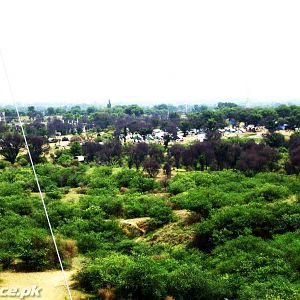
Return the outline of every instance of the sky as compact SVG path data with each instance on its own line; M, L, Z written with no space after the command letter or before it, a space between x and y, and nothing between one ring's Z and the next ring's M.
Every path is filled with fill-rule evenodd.
M220 101L245 101L261 103L279 102L283 103L294 102L300 104L300 45L299 32L300 26L299 9L300 1L282 0L219 0L153 0L149 1L139 0L25 0L0 0L0 45L15 98L19 105L29 105L40 103L51 106L76 103L97 104L106 104L109 98L113 104L122 103L148 105L159 103L186 104L212 103ZM1 63L0 66L0 104L10 104L11 101Z

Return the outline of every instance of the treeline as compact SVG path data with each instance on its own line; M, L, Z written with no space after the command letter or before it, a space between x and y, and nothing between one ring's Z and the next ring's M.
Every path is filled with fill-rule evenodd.
M174 167L178 169L183 167L188 170L215 170L232 169L240 170L244 172L254 173L264 171L284 170L288 173L299 173L300 169L300 135L296 134L292 135L289 142L286 142L281 134L273 133L266 136L263 142L257 143L253 140L246 141L239 139L229 140L213 139L206 141L193 143L189 145L174 144L166 148L161 145L143 143L122 145L116 141L111 141L101 145L93 142L88 142L82 145L82 153L86 156L88 161L95 161L100 164L110 164L114 162L120 164L126 164L130 168L135 167L137 170L143 168L151 177L155 177L162 167L168 177Z
M141 143L131 144L122 144L119 140L115 139L102 143L90 141L86 141L82 143L75 141L71 142L70 149L64 150L58 150L50 156L55 164L56 163L67 166L78 162L74 161L75 157L82 155L85 157L85 162L89 163L93 162L102 165L112 165L127 166L130 168L142 169L147 172L150 177L156 177L162 167L166 176L170 176L172 168L184 168L187 170L219 170L228 169L239 170L249 174L264 171L285 171L289 174L300 172L300 134L295 133L291 136L289 142L285 140L283 135L276 133L271 133L265 136L263 142L257 143L253 140L231 139L233 140L221 140L219 134L210 132L206 141L202 142L197 142L186 145L180 144L166 145ZM22 137L16 133L14 134L5 134L0 140L0 154L9 162L13 164L17 161L22 165L26 165L29 160L26 154L19 155L20 151L24 146ZM33 161L37 163L45 161L43 154L48 153L48 148L43 137L30 135L27 139L30 150L32 155Z
M185 110L182 106L176 107L162 104L149 108L141 107L137 105L117 106L98 109L94 107L83 109L79 106L72 107L68 110L50 107L45 111L38 111L31 105L23 115L29 117L29 123L25 124L28 134L42 135L54 135L57 131L63 134L74 133L81 133L84 129L98 131L110 129L115 131L115 135L119 135L124 128L128 128L131 132L137 132L144 136L152 132L154 128L159 128L170 133L175 137L178 128L186 134L190 129L213 130L219 129L230 124L234 126L242 122L246 125L263 126L269 130L272 131L282 127L292 130L300 127L300 106L292 105L282 105L270 108L247 108L236 105L232 103L219 103L217 107L212 108L205 106L200 106L196 105ZM6 111L6 118L8 123L12 120L17 118L15 112L11 110ZM0 121L0 133L3 129L4 123Z

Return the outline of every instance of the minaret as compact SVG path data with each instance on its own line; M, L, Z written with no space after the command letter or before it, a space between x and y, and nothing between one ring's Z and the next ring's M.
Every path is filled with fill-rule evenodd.
M112 105L111 104L110 98L108 101L107 108L110 109Z

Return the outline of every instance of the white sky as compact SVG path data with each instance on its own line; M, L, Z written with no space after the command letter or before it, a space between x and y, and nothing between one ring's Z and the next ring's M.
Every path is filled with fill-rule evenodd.
M153 0L149 1L139 0L50 0L0 0L0 44L16 99L21 104L45 103L49 105L75 102L104 104L110 98L113 104L122 102L146 104L167 102L172 103L191 103L244 100L259 101L300 101L300 31L299 1L253 0L194 0ZM6 104L10 101L2 68L0 64L0 104Z

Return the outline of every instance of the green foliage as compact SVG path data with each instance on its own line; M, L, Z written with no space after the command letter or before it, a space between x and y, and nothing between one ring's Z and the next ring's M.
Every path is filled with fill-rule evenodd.
M71 142L70 147L70 153L74 156L72 157L78 156L82 154L82 148L79 142L77 141L73 141L75 142Z
M71 155L64 153L57 159L57 163L63 166L68 166L72 163L73 159L73 157Z
M11 164L9 162L4 160L0 160L0 170L2 170L9 166Z
M172 209L166 205L166 199L160 197L154 196L130 196L132 195L126 197L124 201L125 203L124 207L125 213L126 218L130 218L147 217L147 216L152 217L156 221L156 225L160 226L174 220L174 215Z
M82 209L86 209L92 207L99 207L105 214L107 218L114 216L115 217L122 217L124 214L124 205L123 201L119 198L117 198L110 196L104 195L106 196L81 196L80 201L80 205Z
M19 270L40 271L47 269L58 268L59 266L58 261L51 237L48 235L47 230L35 228L26 228L19 227L15 228L8 228L1 232L0 243L0 263L4 268L13 267L13 263L17 258L18 262L15 267ZM66 258L68 254L60 249L62 254L62 259ZM63 257L65 253L66 257Z
M8 182L0 182L0 196L9 196L20 195L24 194L24 192L22 188L22 184L19 182L10 183Z
M192 179L189 178L189 176L185 176L187 177L180 175L182 176L177 175L170 181L168 190L173 194L177 194L185 191L196 186Z
M128 169L94 165L64 166L57 164L38 164L36 168L45 197L50 218L56 234L64 265L68 267L78 248L86 261L76 277L80 287L95 295L108 290L114 293L117 299L163 299L169 295L176 299L297 299L299 294L300 266L299 252L300 242L300 182L298 176L270 172L258 173L249 178L240 172L228 170L222 171L180 172L170 180L169 193L162 194L156 180L146 177L140 172ZM33 192L37 192L36 184L30 168L8 165L0 171L0 269L45 270L59 267L40 199ZM157 234L152 232L137 239L127 237L118 219L140 218L149 217L148 231L161 227ZM159 232L164 236L174 236L177 228L191 233L193 239L188 246L182 245L173 246L160 242ZM173 209L185 209L195 212L199 218L191 225L181 214L176 218ZM85 193L85 195L74 195L74 202L63 196L69 193Z
M299 204L286 204L282 203L271 206L267 205L255 204L251 205L226 207L215 212L209 218L198 225L195 243L202 249L206 251L210 250L214 247L239 236L253 234L253 235L267 239L271 238L273 234L294 231L300 226L300 208Z
M153 190L157 188L159 188L159 184L155 179L151 178L147 178L140 175L141 176L134 177L131 182L129 187L138 192L145 192Z
M119 188L124 187L130 187L130 184L133 179L138 176L139 176L139 172L135 171L136 170L127 169L123 169L117 173L114 177L114 178L116 181Z

